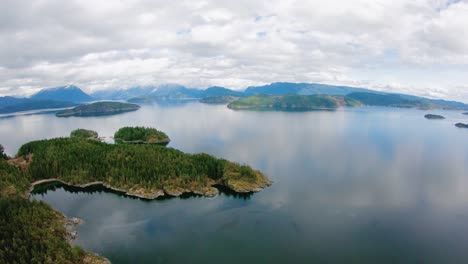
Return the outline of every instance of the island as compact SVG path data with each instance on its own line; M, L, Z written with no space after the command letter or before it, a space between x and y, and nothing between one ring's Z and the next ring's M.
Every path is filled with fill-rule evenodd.
M71 138L90 139L94 139L94 140L98 139L98 134L96 131L84 129L76 129L71 132L70 135Z
M468 124L460 123L456 123L455 126L459 128L468 128Z
M155 101L155 99L151 97L134 97L127 100L128 103L141 104L147 104L154 103Z
M341 106L357 106L361 105L359 101L343 96L321 95L296 95L293 94L289 95L280 96L266 95L256 95L239 99L229 104L228 103L228 108L236 110L246 109L259 110L320 110L335 109Z
M232 96L228 96L222 95L224 96L213 96L205 97L199 100L200 103L211 104L228 104L240 98L238 97Z
M468 115L468 112L463 112L465 113L461 113L464 115Z
M33 259L39 263L110 263L105 258L89 253L69 242L76 236L76 232L72 231L70 225L79 224L80 219L68 218L45 203L27 199L35 186L50 182L60 182L67 185L85 188L92 185L100 185L126 195L147 199L179 196L185 193L191 193L204 196L214 196L218 194L217 186L241 193L257 192L272 184L264 174L245 165L214 157L205 153L191 154L155 144L110 144L77 136L73 137L33 141L22 145L15 158L10 158L5 155L0 144L0 219L1 247L0 263L5 263L24 258Z
M167 145L170 141L169 137L165 133L154 128L144 127L124 127L117 131L114 135L114 139L116 143L125 143L148 144L156 144Z
M426 114L424 117L427 119L437 119L435 120L440 119L438 120L442 119L445 119L445 117L440 115L430 114Z
M56 117L68 117L73 116L84 117L95 116L110 115L139 110L140 106L133 104L117 102L97 102L92 104L81 105L73 108L60 111L56 113Z

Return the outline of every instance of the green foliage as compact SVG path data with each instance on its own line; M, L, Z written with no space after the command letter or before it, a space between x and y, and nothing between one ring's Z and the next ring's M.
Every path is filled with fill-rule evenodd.
M71 109L67 109L56 113L56 117L80 116L92 116L109 115L138 110L140 106L133 104L124 103L118 102L98 102L94 103L85 105L81 105Z
M86 253L81 249L76 247L72 247L63 239L66 231L62 222L62 217L49 206L41 202L33 201L18 197L10 198L0 197L0 263L81 263Z
M365 93L351 93L345 97L356 100L364 104L364 105L377 106L401 107L410 108L415 107L423 109L436 108L437 105L427 100L420 98L407 98L397 94L387 94Z
M3 145L0 144L0 159L4 159L4 160L8 159L8 158L5 152L4 153L4 149Z
M30 184L30 179L28 175L24 171L17 168L9 164L5 160L0 160L0 197L20 196L26 192Z
M54 177L73 184L81 184L96 181L102 181L118 188L128 188L137 187L147 189L159 189L175 183L181 187L187 186L193 182L206 185L207 181L225 179L231 171L238 171L237 175L247 181L254 180L257 172L246 166L242 170L240 165L216 158L207 154L187 154L177 150L153 144L138 145L132 144L108 144L96 141L82 140L75 138L59 138L55 139L31 142L24 145L20 148L18 155L33 154L33 160L29 168L29 172L33 180L45 179Z
M170 140L168 136L163 132L153 128L141 127L123 127L114 134L114 138L118 141L124 142L147 143L169 143Z
M72 137L84 139L94 139L98 138L98 134L96 131L83 129L76 129L71 132L70 137Z
M347 100L342 96L320 95L299 95L292 94L281 96L259 95L255 95L250 97L240 99L229 104L228 107L232 109L257 109L302 110L325 109L334 109L340 106L349 106L358 104L358 102L351 100Z

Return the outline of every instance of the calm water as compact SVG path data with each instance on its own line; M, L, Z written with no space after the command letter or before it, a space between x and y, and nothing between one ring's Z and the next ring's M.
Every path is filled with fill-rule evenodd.
M80 236L75 243L86 249L108 257L114 263L312 263L468 263L468 130L458 129L452 125L461 121L468 122L468 117L454 111L432 111L445 115L447 120L427 120L423 118L425 111L381 108L363 108L324 112L297 113L233 111L221 106L214 106L193 103L174 107L147 106L136 112L110 117L82 118L57 118L50 114L0 118L0 140L9 154L14 154L21 144L31 140L68 135L73 128L95 129L102 136L110 137L119 127L131 125L153 126L168 133L172 140L169 146L191 153L204 152L247 164L266 173L274 182L272 187L251 196L236 196L222 194L214 198L193 197L184 199L178 198L147 202L100 191L80 192L58 188L34 196L66 214L84 219L86 223L77 228Z

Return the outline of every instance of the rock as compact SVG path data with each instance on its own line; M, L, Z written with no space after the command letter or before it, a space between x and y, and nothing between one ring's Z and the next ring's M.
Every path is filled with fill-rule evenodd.
M430 114L428 114L424 116L426 119L444 119L446 118L440 115Z
M468 128L468 124L458 123L454 125L457 127L460 128Z

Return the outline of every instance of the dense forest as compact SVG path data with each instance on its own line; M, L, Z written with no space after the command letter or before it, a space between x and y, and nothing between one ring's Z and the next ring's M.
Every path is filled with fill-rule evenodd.
M188 189L208 187L215 183L223 184L236 191L243 191L248 184L254 188L263 187L268 183L268 179L263 175L247 166L234 163L205 154L187 154L174 149L152 144L145 145L125 144L108 144L97 141L84 140L75 138L59 138L55 139L30 142L20 148L18 155L26 158L31 153L33 157L28 170L33 180L47 179L52 177L57 178L71 184L84 184L97 181L103 182L113 187L144 194L167 188L179 188Z
M280 96L264 95L256 95L249 97L240 99L229 104L228 107L232 109L251 109L294 110L330 109L334 109L341 106L356 106L361 104L357 101L343 96L319 95L296 95L293 94L289 95Z
M66 232L64 225L64 217L59 213L55 211L48 205L44 203L35 201L30 201L25 197L25 193L28 189L30 185L30 178L28 173L10 164L3 158L0 161L0 263L85 263L94 259L91 255L86 254L81 248L71 246L64 239ZM6 157L2 149L1 156Z
M84 129L75 129L77 130L73 130L70 134L70 137L73 138L90 139L96 139L98 138L98 134L96 131Z
M97 102L90 104L77 106L77 107L70 109L63 110L56 113L57 118L58 117L83 116L97 116L118 114L121 113L139 110L140 106L133 104L117 102Z
M141 127L123 127L118 130L114 135L114 139L119 143L145 143L166 144L170 142L169 137L163 132L153 128Z
M65 239L68 232L64 226L65 217L43 202L29 201L26 196L32 182L44 179L56 178L69 184L85 184L98 181L112 187L127 191L132 194L143 195L161 191L176 190L180 192L194 192L202 194L216 183L238 192L247 192L256 191L269 185L269 181L262 173L247 166L238 164L206 154L187 154L180 151L155 144L109 144L94 140L87 140L90 131L76 130L72 137L29 142L21 147L15 159L9 159L4 153L0 144L0 263L105 263L104 259L87 253L78 247L72 247ZM154 131L140 128L134 131Z

